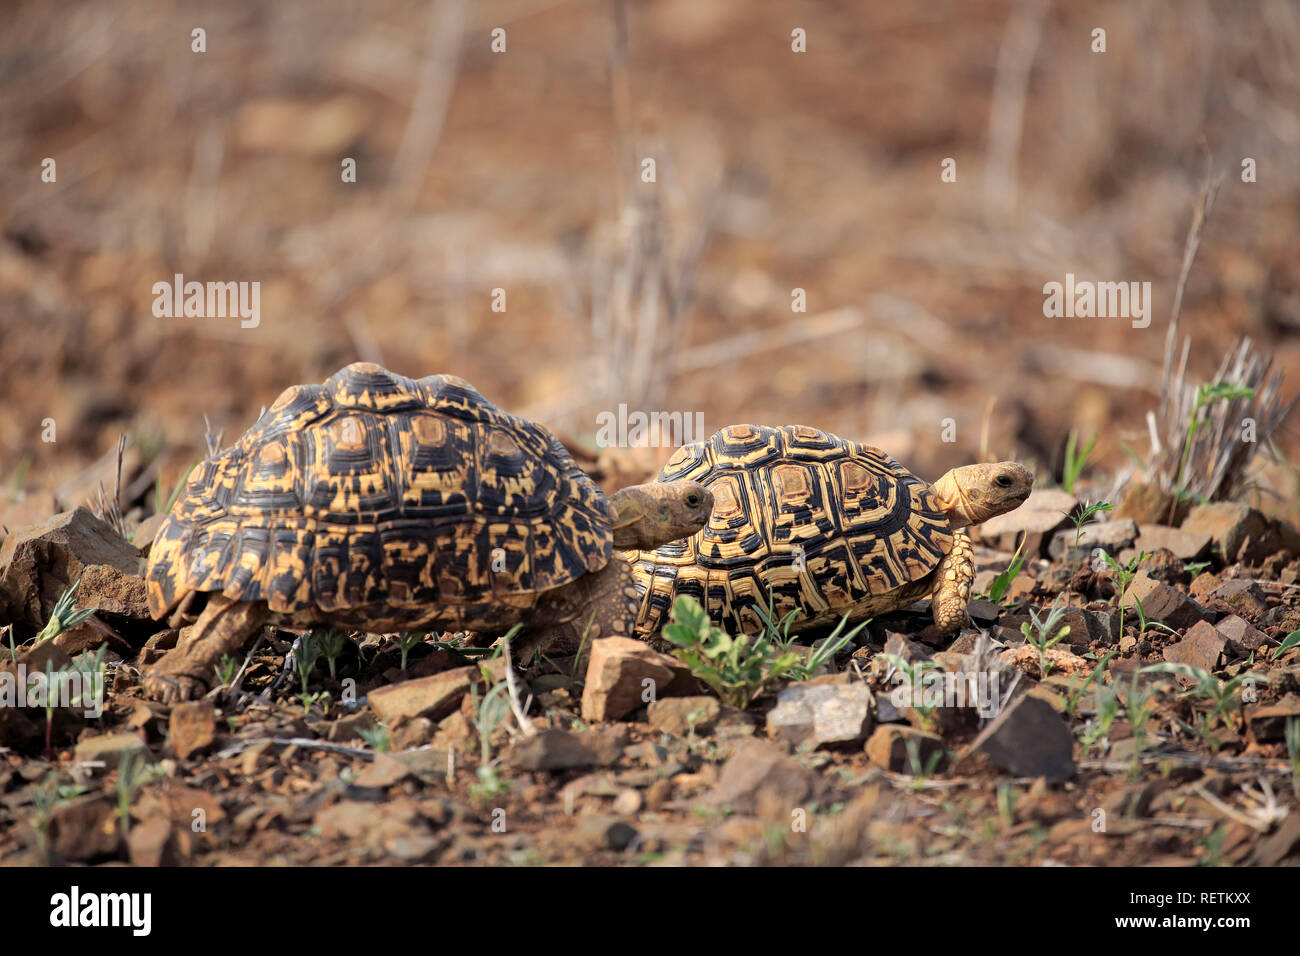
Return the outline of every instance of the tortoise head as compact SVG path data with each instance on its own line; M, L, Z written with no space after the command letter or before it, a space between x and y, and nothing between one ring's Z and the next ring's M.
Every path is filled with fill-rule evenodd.
M947 514L955 530L979 523L1019 507L1030 495L1034 479L1033 474L1017 462L1007 462L969 465L952 469L934 483L932 489L941 510Z
M713 495L704 485L693 481L653 482L623 488L609 498L615 509L613 547L619 550L651 550L696 533L708 522L713 506Z

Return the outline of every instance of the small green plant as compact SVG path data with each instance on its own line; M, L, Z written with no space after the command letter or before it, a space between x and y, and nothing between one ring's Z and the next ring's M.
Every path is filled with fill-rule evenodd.
M320 656L320 649L314 632L309 631L302 634L298 641L295 657L295 664L300 678L301 690L299 697L305 715L309 713L311 705L328 695L309 692L309 684L310 676Z
M882 652L879 657L885 660L902 677L902 685L910 689L911 707L921 718L922 729L929 730L932 725L933 716L936 706L927 702L931 699L927 694L927 682L925 677L926 671L943 670L937 661L923 660L909 661L893 653Z
M1135 670L1132 675L1125 702L1126 711L1132 732L1134 746L1131 754L1129 772L1130 777L1136 779L1140 772L1142 754L1146 747L1147 727L1155 711L1150 705L1155 691L1149 686L1141 685L1138 680L1139 671Z
M78 784L59 784L58 773L51 773L40 785L32 789L32 803L36 812L35 831L43 850L48 844L48 829L51 815L56 808L86 792L84 787Z
M329 672L331 679L336 679L336 661L346 647L346 634L343 630L330 628L312 632L320 651L326 658ZM403 670L406 664L403 660Z
M1071 676L1065 703L1064 713L1066 717L1073 717L1076 712L1084 694L1089 686L1100 683L1105 667L1117 655L1119 651L1110 651L1096 665L1087 678L1080 684L1076 686L1076 677Z
M1212 402L1220 400L1235 400L1241 398L1255 398L1255 391L1251 388L1221 381L1212 383L1202 383L1197 389L1189 417L1188 430L1184 440L1176 484L1177 490L1186 491L1186 471L1190 453L1197 431L1208 422L1200 416L1201 409Z
M404 632L399 636L398 641L400 652L401 670L405 671L407 667L408 656L410 651L423 640L426 635L424 632Z
M1138 641L1144 641L1147 630L1153 628L1163 630L1173 635L1177 636L1177 631L1170 627L1162 623L1158 622L1148 621L1146 616L1144 607L1141 601L1135 598L1134 600L1135 610L1138 616L1140 627Z
M220 686L227 687L233 682L239 663L238 659L228 654L223 654L219 661L214 667L214 674Z
M1211 566L1211 562L1205 561L1195 562L1197 561L1189 561L1184 563L1183 568L1183 573L1188 575L1192 578L1196 577Z
M1022 534L1018 542L1016 550L1008 567L996 576L990 588L989 598L993 603L1001 604L1011 585L1018 576L1025 565L1025 559L1021 553L1025 541L1026 535Z
M373 723L368 727L357 729L358 735L375 750L381 752L387 752L391 750L391 738L385 721L381 720Z
M49 621L35 639L37 644L54 638L78 626L98 610L94 608L75 610L74 596L80 582L78 579L61 596L56 603Z
M1124 626L1125 606L1123 600L1132 581L1136 576L1141 565L1150 557L1149 553L1143 551L1126 563L1121 563L1108 552L1103 550L1101 554L1105 563L1111 570L1113 575L1119 582L1120 606L1119 632L1122 637L1124 632Z
M997 785L997 804L999 815L1004 829L1010 829L1014 824L1015 791L1010 780L1000 780Z
M160 768L149 765L138 752L126 752L120 759L116 789L117 797L117 814L123 834L129 834L131 822L130 809L137 791L143 785L161 776L162 772Z
M1098 682L1095 686L1094 698L1095 716L1085 727L1082 736L1083 743L1090 749L1109 734L1111 728L1120 711L1121 702L1117 686L1113 683L1104 683Z
M912 785L919 789L932 775L943 755L943 751L939 747L934 748L924 760L921 760L919 742L909 735L905 740L905 748L912 773Z
M1290 649L1300 644L1300 628L1288 634L1274 650L1269 654L1269 660L1273 661Z
M663 638L675 646L673 654L685 663L693 675L711 687L725 703L740 709L745 709L765 686L789 674L804 663L798 654L790 651L782 652L767 632L753 637L733 636L712 625L706 612L694 598L684 595L677 598L671 612L671 622L662 629Z
M1077 555L1079 543L1085 526L1097 520L1096 516L1099 512L1112 510L1115 505L1105 502L1089 503L1085 501L1072 512L1065 512L1066 517L1074 524L1075 534L1071 553Z
M509 784L501 775L492 758L491 736L509 716L511 708L506 681L498 681L479 699L476 687L471 687L472 720L480 746L480 762L476 772L479 781L470 785L469 790L471 797L478 799L489 799L509 793Z
M1035 609L1029 608L1031 621L1022 623L1021 630L1027 643L1038 651L1040 666L1040 676L1044 681L1053 665L1047 658L1047 651L1070 633L1070 627L1059 625L1069 607L1060 603L1059 597L1047 614L1041 618Z
M1063 466L1063 474L1062 487L1068 493L1073 494L1078 479L1081 475L1094 448L1097 439L1095 435L1080 449L1078 443L1078 433L1072 429L1068 435Z
M1207 729L1212 729L1216 720L1221 720L1226 727L1233 728L1230 713L1241 708L1241 691L1244 686L1268 682L1267 675L1250 672L1244 672L1224 682L1204 670L1185 663L1164 662L1142 668L1138 673L1172 674L1192 682L1193 686L1183 696L1208 699L1212 706L1207 718ZM1244 715L1240 726L1244 727Z

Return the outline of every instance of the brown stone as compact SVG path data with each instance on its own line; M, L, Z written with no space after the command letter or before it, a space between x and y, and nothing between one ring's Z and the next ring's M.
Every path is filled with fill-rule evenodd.
M472 686L482 681L477 665L470 665L370 690L367 697L371 710L382 720L391 724L401 718L427 717L436 721L455 711Z
M548 729L514 743L507 755L507 762L513 769L529 771L553 771L586 767L609 766L618 760L626 745L627 733L625 725L601 731L591 730L576 733L555 729Z
M1185 532L1202 532L1211 535L1213 553L1229 563L1248 557L1242 550L1249 542L1254 544L1256 548L1246 548L1247 552L1254 550L1268 550L1258 555L1261 559L1271 552L1266 545L1266 538L1269 527L1267 519L1258 511L1244 504L1233 502L1213 502L1193 507L1181 527Z
M1252 622L1261 622L1269 609L1264 597L1264 591L1251 579L1232 579L1222 583L1208 595L1208 600L1220 602L1238 615Z
M790 820L792 811L816 801L828 788L823 778L785 755L783 751L771 743L759 740L749 740L739 743L721 770L716 786L699 800L702 806L728 808L737 813L752 814L768 819L775 818Z
M1172 663L1186 664L1207 672L1212 672L1218 664L1226 643L1225 637L1206 621L1199 621L1190 628L1179 642L1165 647L1163 653L1165 659Z
M876 766L896 773L912 773L913 769L908 741L915 743L917 758L922 769L927 767L935 753L943 753L943 740L935 734L898 724L884 724L875 729L864 748L868 759Z
M1195 602L1178 590L1140 572L1130 583L1120 600L1121 607L1135 610L1140 602L1147 620L1160 622L1176 629L1188 627L1202 619L1204 613Z
M1112 513L1114 518L1130 518L1140 526L1163 524L1179 525L1187 512L1189 506L1184 502L1178 502L1171 493L1164 491L1157 486L1133 478L1126 486L1122 498Z
M1073 753L1074 738L1067 724L1046 700L1022 694L1005 707L980 733L970 745L970 750L983 752L999 767L1017 776L1028 777L1041 777L1051 780L1068 780L1075 772Z
M1259 649L1268 639L1267 635L1253 626L1242 617L1234 615L1219 620L1215 625L1215 629L1224 637L1233 653L1243 657L1248 656L1250 652Z
M664 698L650 703L647 709L648 721L657 730L681 738L687 737L693 729L697 733L707 733L719 716L722 706L716 698L704 696Z
M1192 531L1187 529L1155 524L1142 524L1134 546L1136 550L1154 553L1162 549L1170 551L1175 557L1184 562L1200 560L1208 554L1211 544L1211 534L1206 531Z
M1287 723L1292 720L1300 721L1300 701L1291 698L1274 704L1248 707L1246 711L1248 726L1257 741L1284 740Z
M170 713L169 728L173 748L178 758L185 759L211 744L216 736L214 706L208 699L176 704Z
M662 696L679 674L686 672L685 666L675 659L654 650L641 641L620 637L609 637L592 642L582 701L582 718L590 722L617 720Z

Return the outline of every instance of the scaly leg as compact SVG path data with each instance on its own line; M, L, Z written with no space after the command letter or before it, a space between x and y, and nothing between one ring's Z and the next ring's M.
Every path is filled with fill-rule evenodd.
M935 572L935 582L932 594L932 612L936 628L941 635L949 635L960 629L967 621L967 611L975 569L971 540L964 531L956 531L954 537L952 549L941 561Z
M214 678L214 667L224 655L237 653L268 617L268 611L264 604L234 601L214 592L199 618L173 649L167 652L145 675L143 686L147 696L166 702L194 699L203 695Z

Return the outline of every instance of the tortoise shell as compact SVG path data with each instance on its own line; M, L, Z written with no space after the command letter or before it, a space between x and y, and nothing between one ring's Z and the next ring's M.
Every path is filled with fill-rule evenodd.
M708 439L680 447L658 475L661 481L692 479L707 485L716 500L709 524L694 536L635 556L634 571L641 600L637 631L646 637L659 631L677 595L692 595L707 609L713 622L736 633L755 633L764 626L757 608L768 609L770 588L777 621L794 609L800 612L793 629L800 630L838 620L848 613L852 621L906 605L927 592L926 579L953 545L953 530L928 486L879 449L804 426L731 425Z
M497 409L464 380L442 374L411 381L369 363L355 363L332 375L324 384L289 387L235 444L198 466L159 530L151 549L147 577L150 611L160 617L190 591L219 592L235 600L264 602L272 612L303 621L331 621L381 631L432 623L469 629L508 626L535 603L537 595L604 567L612 556L612 505L547 429Z

